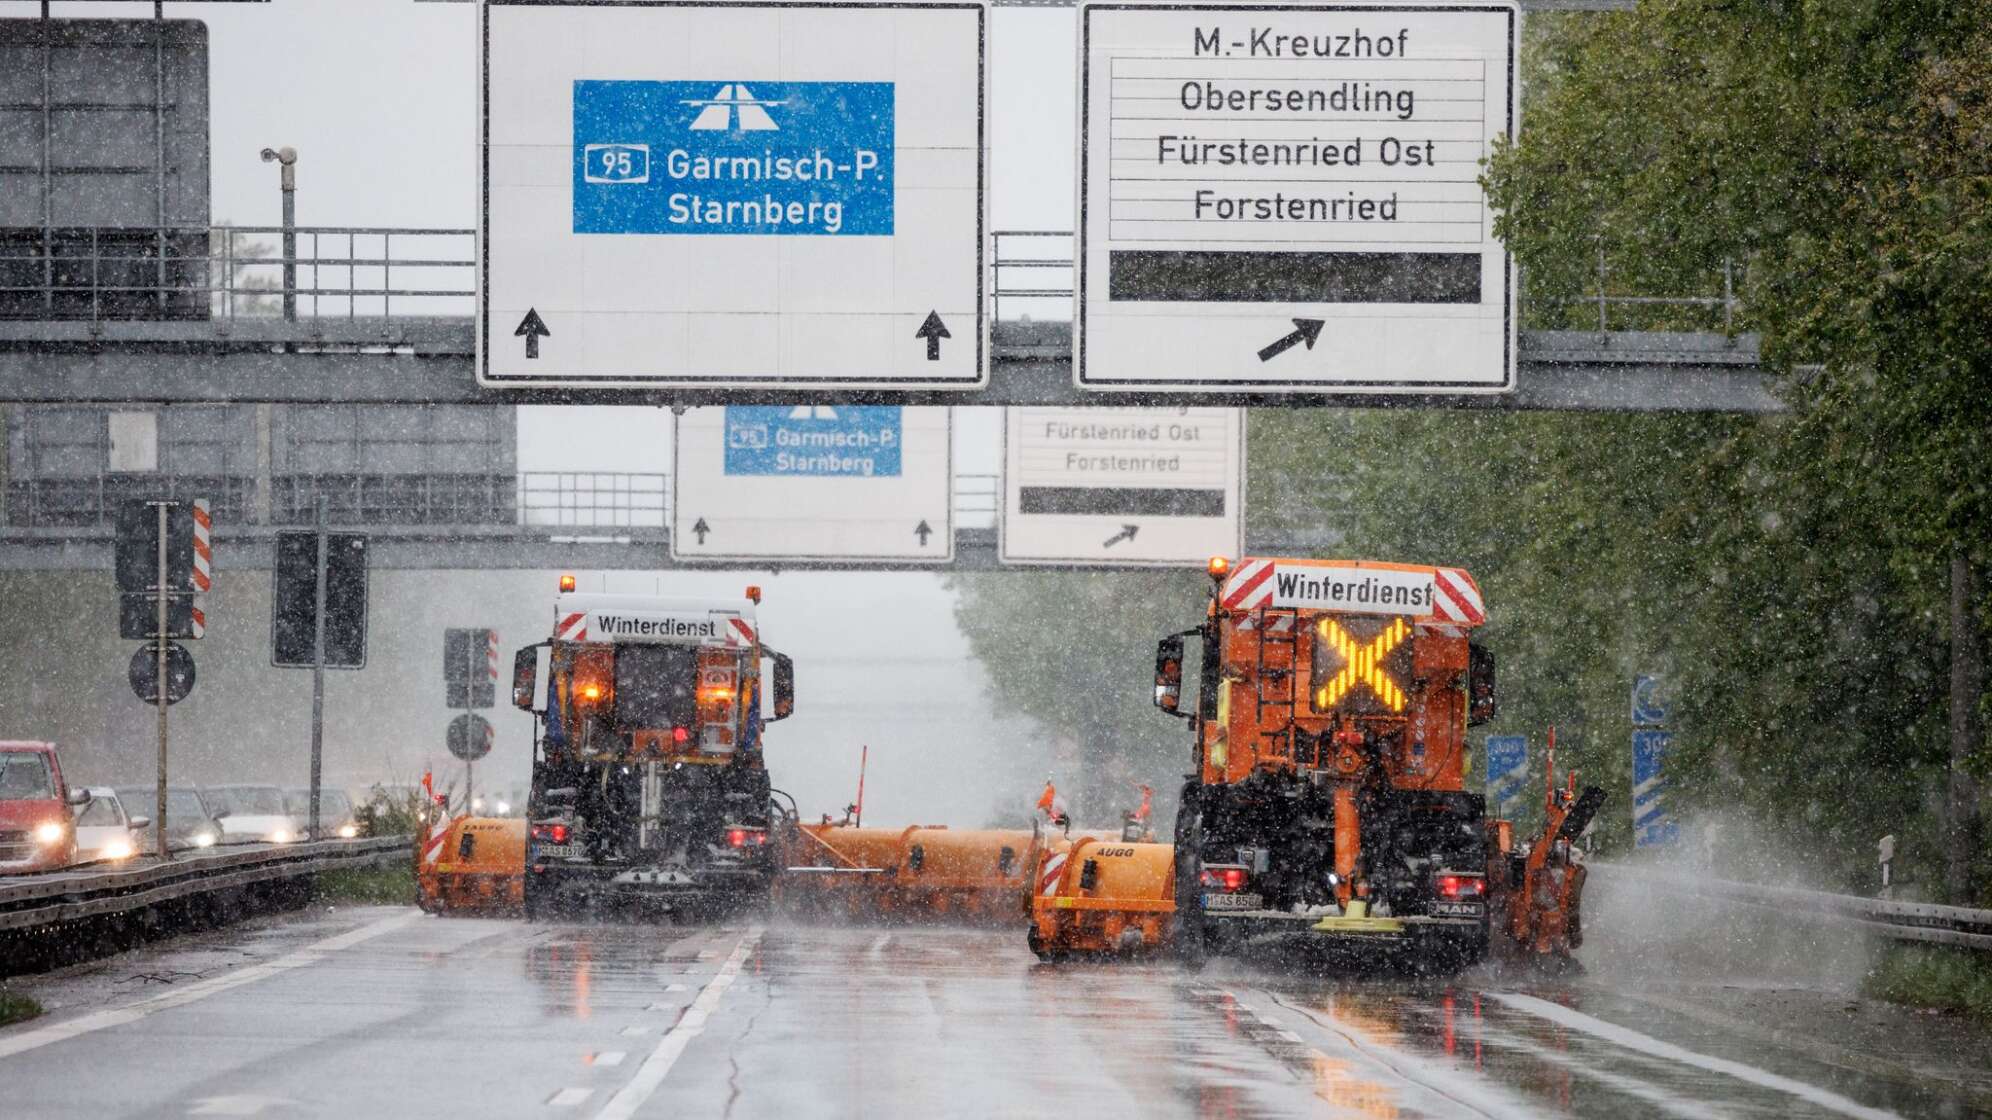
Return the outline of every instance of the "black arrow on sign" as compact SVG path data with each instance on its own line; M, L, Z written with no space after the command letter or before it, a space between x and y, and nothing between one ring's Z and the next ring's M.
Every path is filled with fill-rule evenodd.
M697 541L701 545L705 543L705 539L710 530L709 526L703 517L699 517L692 528L692 530L697 537Z
M522 336L526 338L525 349L526 359L537 359L539 355L539 338L550 337L551 333L537 313L536 308L530 308L514 332L515 336Z
M934 532L926 521L922 519L915 528L914 533L919 539L920 546L924 548L927 544L929 536Z
M1103 542L1103 547L1110 548L1122 540L1133 541L1138 531L1138 524L1125 524L1119 533Z
M940 356L940 339L952 337L935 310L931 310L914 337L926 339L926 358L930 361L938 361Z
M1325 324L1323 320L1294 318L1297 329L1259 350L1258 357L1263 362L1268 361L1295 345L1304 342L1307 349L1311 350L1322 331Z

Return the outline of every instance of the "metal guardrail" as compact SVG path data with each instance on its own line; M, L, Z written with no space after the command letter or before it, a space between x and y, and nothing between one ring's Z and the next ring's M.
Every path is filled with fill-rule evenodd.
M260 882L299 877L337 868L359 867L410 857L412 841L407 835L353 840L331 840L237 851L214 850L130 869L65 871L0 879L0 931L19 930L131 911L190 896L233 889Z
M1649 889L1756 906L1786 914L1853 928L1891 940L1943 944L1980 951L1992 951L1992 910L1888 900L1747 883L1680 874L1656 868L1618 862L1593 862L1590 868L1617 880L1634 881Z

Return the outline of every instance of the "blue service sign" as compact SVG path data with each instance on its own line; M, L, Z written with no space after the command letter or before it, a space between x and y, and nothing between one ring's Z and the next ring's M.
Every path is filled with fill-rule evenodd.
M1661 678L1656 675L1636 675L1631 695L1631 721L1636 726L1656 726L1665 724L1668 720L1670 708L1664 692Z
M899 477L904 439L900 406L727 406L725 410L725 475L733 476L846 477Z
M573 232L603 234L714 234L810 236L873 236L894 234L894 84L890 82L741 82L722 79L707 81L574 80Z
M1673 737L1673 732L1654 730L1634 730L1631 741L1632 753L1633 807L1635 848L1674 843L1679 838L1679 825L1665 805L1668 786L1664 768Z
M1490 736L1485 741L1488 793L1497 808L1518 796L1526 781L1527 737L1520 735Z

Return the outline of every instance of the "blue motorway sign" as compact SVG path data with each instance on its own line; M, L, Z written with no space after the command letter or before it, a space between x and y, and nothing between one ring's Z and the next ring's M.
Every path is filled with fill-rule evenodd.
M727 406L725 410L725 475L736 476L845 477L898 477L901 472L903 436L900 406Z
M601 234L893 235L895 85L890 82L740 82L721 79L706 81L577 80L573 84L573 232Z
M1673 737L1673 732L1655 730L1634 730L1632 734L1633 823L1635 847L1664 846L1679 840L1679 824L1666 809L1667 781L1664 770L1665 759Z
M1498 815L1507 816L1507 806L1518 801L1527 780L1527 737L1520 735L1490 736L1486 739L1487 797L1490 805Z
M1631 722L1636 726L1650 727L1663 725L1668 721L1669 704L1663 688L1662 679L1656 675L1636 675L1631 695Z

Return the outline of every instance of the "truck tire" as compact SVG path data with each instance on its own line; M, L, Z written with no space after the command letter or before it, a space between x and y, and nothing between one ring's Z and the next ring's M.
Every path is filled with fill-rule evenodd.
M1202 836L1199 786L1185 785L1176 820L1173 859L1175 908L1171 943L1177 960L1189 971L1201 971L1208 957L1207 934L1200 879L1200 856Z

